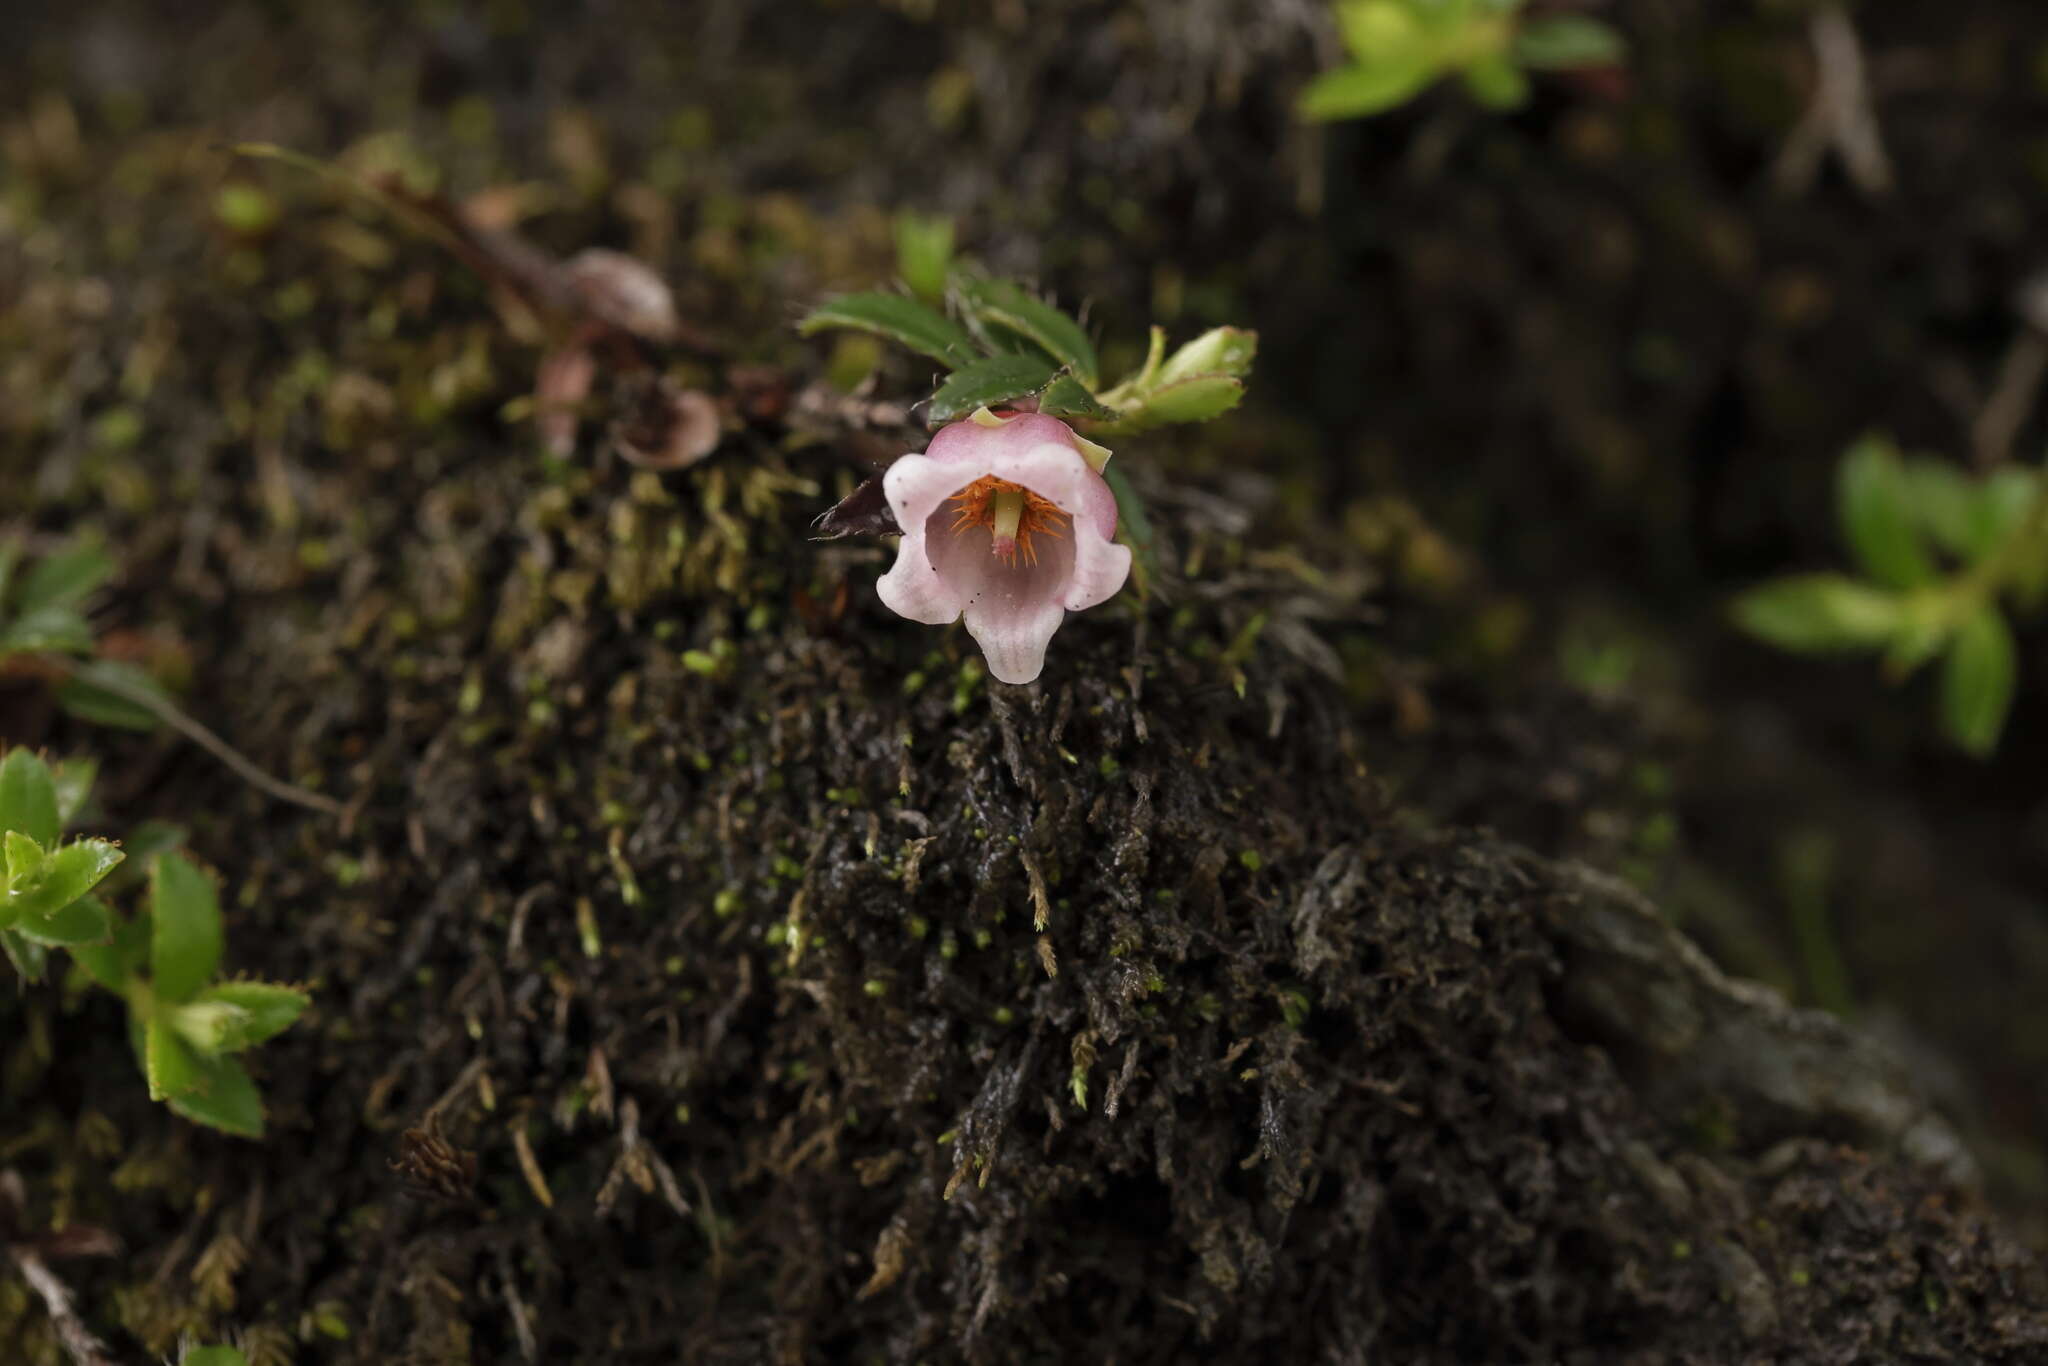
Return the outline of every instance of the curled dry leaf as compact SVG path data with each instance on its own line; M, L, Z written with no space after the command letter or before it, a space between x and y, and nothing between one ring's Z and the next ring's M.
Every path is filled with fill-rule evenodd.
M637 467L665 471L687 468L713 453L722 438L722 418L716 401L700 391L680 389L665 378L637 378L623 398L622 415L611 425L611 438L621 457Z
M589 248L570 259L564 269L571 291L591 318L651 341L664 342L676 339L682 329L670 287L648 266L627 254L604 248Z

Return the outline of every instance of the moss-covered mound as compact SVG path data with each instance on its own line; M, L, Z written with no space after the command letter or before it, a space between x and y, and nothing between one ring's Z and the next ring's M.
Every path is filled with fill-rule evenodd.
M2048 1352L2041 1267L1967 1194L1976 1164L1891 1052L1718 971L1629 887L1559 855L1646 849L1637 721L1565 691L1468 618L1499 607L1396 497L1332 517L1315 499L1316 417L1267 409L1120 453L1155 511L1154 589L1068 621L1034 687L989 683L965 634L898 622L873 600L879 545L808 540L810 517L910 434L823 382L872 358L799 345L783 326L810 293L887 272L887 226L861 189L915 176L792 107L853 77L787 47L783 19L713 4L636 44L614 27L415 18L372 42L341 7L224 13L167 48L223 78L165 90L135 43L174 40L138 18L52 26L30 50L77 71L7 116L15 179L0 206L0 478L24 530L101 529L125 562L104 626L257 761L346 802L341 823L270 803L185 744L90 731L57 717L34 679L0 680L0 730L10 741L103 751L109 826L174 815L227 884L230 966L316 986L308 1019L255 1056L272 1112L260 1145L199 1131L147 1103L114 1005L55 985L0 996L0 1161L23 1174L32 1219L109 1227L125 1250L61 1266L87 1316L132 1360L231 1334L260 1362L1084 1361L2028 1361ZM225 160L223 135L340 149L385 118L414 132L343 158L353 168L429 161L469 191L546 171L549 186L495 197L555 250L627 244L671 273L696 343L659 358L674 378L727 402L719 451L684 471L629 470L591 422L571 459L538 456L522 409L539 358L464 266L333 184ZM799 5L825 53L885 67L912 148L968 134L953 83L916 72L924 24ZM1252 142L1281 99L1234 91L1223 45L1159 19L1160 65L1243 103ZM39 1300L0 1278L0 1336L37 1364L62 1360ZM1308 27L1251 25L1245 61L1307 63ZM1146 225L1176 211L1190 165L1128 182ZM1081 105L1044 126L1094 169L1106 127ZM686 91L649 114L680 71L752 97L709 116ZM1102 237L1050 268L1115 275ZM951 72L1018 39L997 14ZM913 398L923 374L891 361L877 394ZM593 407L613 414L634 381L607 373ZM1200 290L1163 263L1147 291ZM990 195L1057 196L992 175ZM1235 212L1196 196L1195 224Z

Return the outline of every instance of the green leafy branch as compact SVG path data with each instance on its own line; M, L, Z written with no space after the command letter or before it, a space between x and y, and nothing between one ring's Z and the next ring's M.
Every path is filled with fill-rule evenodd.
M1524 0L1339 0L1335 15L1352 63L1319 76L1302 94L1298 108L1305 118L1321 121L1357 118L1381 113L1407 103L1444 78L1458 77L1474 100L1491 109L1513 109L1528 100L1531 71L1592 69L1618 66L1625 58L1625 42L1610 26L1586 16L1568 14L1532 19L1523 17Z
M1872 435L1853 446L1838 468L1837 518L1861 574L1822 572L1775 579L1743 593L1731 606L1740 627L1780 648L1803 653L1882 652L1886 674L1900 680L1936 657L1941 658L1940 715L1945 732L1962 748L1980 758L1996 750L2017 686L2017 652L2005 608L2034 613L2048 597L2048 481L2040 469L2006 465L1974 480L1943 460L1903 457L1888 440Z
M210 878L184 857L167 850L151 853L141 912L124 918L97 895L128 857L113 841L90 836L65 842L62 832L90 795L91 765L65 765L54 773L36 754L17 746L0 759L0 945L25 979L40 980L52 949L66 950L89 980L122 998L128 1007L130 1035L152 1096L188 1119L246 1137L261 1137L265 1114L257 1086L235 1055L284 1031L310 1003L307 994L293 987L263 981L216 981L225 940L218 895Z
M145 671L125 662L99 656L96 638L84 610L86 602L111 578L114 562L95 546L81 543L41 559L22 573L18 547L0 541L0 671L18 661L54 680L56 701L67 713L94 724L145 731L168 727L213 755L247 782L275 798L330 815L340 814L339 802L272 778L181 708L166 690Z
M1168 354L1165 329L1153 325L1143 363L1113 384L1103 384L1098 353L1082 322L1016 285L955 264L951 222L905 214L897 220L898 269L913 295L875 291L838 296L821 304L798 324L804 336L828 330L853 330L878 336L934 360L948 372L926 405L925 421L934 428L1003 405L1027 406L1065 421L1086 439L1114 439L1174 423L1206 421L1231 410L1241 401L1257 350L1257 333L1236 327L1215 327ZM814 523L819 537L898 532L877 476L868 480ZM1150 524L1135 490L1118 468L1102 469L1119 506L1119 540L1132 548L1140 594L1159 577Z
M1170 423L1206 421L1238 405L1256 352L1257 333L1237 328L1215 328L1167 355L1164 330L1154 327L1144 364L1111 386L1103 384L1097 350L1080 321L1013 283L956 266L951 258L951 230L935 221L910 218L899 222L899 268L918 296L881 292L854 293L827 300L799 322L803 335L838 329L858 330L892 341L939 363L948 374L930 398L926 419L934 428L968 416L979 409L1030 400L1039 411L1065 420L1090 437L1118 437Z

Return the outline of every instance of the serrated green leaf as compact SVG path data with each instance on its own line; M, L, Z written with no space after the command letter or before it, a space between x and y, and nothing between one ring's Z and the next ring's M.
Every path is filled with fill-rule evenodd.
M927 413L928 424L937 426L956 420L984 406L992 406L1039 391L1051 380L1055 367L1035 357L1016 355L999 355L986 358L957 370L934 394Z
M142 918L124 919L115 916L111 928L111 939L108 943L73 946L70 950L73 959L92 981L110 991L121 993L147 960L150 946L149 926Z
M96 724L141 731L154 730L162 723L160 712L175 709L175 701L157 681L142 669L122 661L94 658L74 668L71 678L58 690L57 701L68 713ZM137 695L158 700L158 710L133 699Z
M1297 100L1297 111L1304 118L1320 122L1373 116L1397 107L1416 97L1441 74L1440 68L1424 54L1417 54L1414 58L1383 62L1371 66L1353 65L1322 74L1312 81Z
M1762 584L1739 595L1730 606L1733 619L1740 628L1778 647L1797 652L1820 653L1881 647L1909 622L1904 600L1895 594L1839 574L1821 573L1788 577Z
M12 929L0 929L0 947L24 982L33 984L41 980L47 961L48 949L25 938Z
M114 570L113 561L99 548L85 544L44 557L22 579L16 593L15 606L25 616L46 609L75 607L106 582Z
M1203 375L1218 375L1242 378L1249 375L1256 355L1258 340L1257 331L1225 326L1212 329L1182 346L1163 362L1151 380L1152 387L1168 385Z
M197 1003L230 1005L246 1013L248 1020L232 1048L247 1047L267 1041L290 1026L310 1004L310 997L294 988L274 983L245 981L220 983L202 992L197 999Z
M175 1095L192 1090L202 1084L199 1057L171 1027L168 1019L152 1019L143 1021L143 1044L144 1070L150 1098L155 1101L164 1101Z
M960 285L961 296L967 310L985 321L1011 329L1042 348L1091 390L1099 381L1098 359L1094 346L1079 323L1064 312L1034 297L1010 281L991 279L969 279Z
M1059 360L1027 336L1010 328L977 317L973 322L977 337L987 354L1022 356L1041 361L1056 371L1064 368Z
M1478 58L1463 68L1462 79L1467 90L1477 102L1488 109L1507 110L1518 108L1528 100L1531 84L1521 68L1505 54L1493 53Z
M0 759L0 831L19 831L43 847L53 847L61 836L61 822L57 789L50 771L41 758L25 747L16 746Z
M0 627L0 655L38 651L48 651L77 654L91 652L94 641L89 625L75 609L67 606L51 606L24 613Z
M74 756L63 760L52 773L60 825L68 826L76 819L89 797L96 780L99 766L97 760L87 757Z
M111 939L112 927L111 911L96 897L90 895L75 899L56 912L40 919L23 918L14 928L16 932L33 943L48 946L74 948L108 943Z
M39 876L25 889L17 877L6 902L9 921L19 920L25 931L30 920L51 917L91 891L124 857L121 850L106 840L85 839L43 854ZM10 842L9 857L11 878L14 852Z
M1960 746L1975 757L1984 757L1995 751L2014 697L2017 680L2016 648L2009 627L1995 604L1982 607L1957 631L1945 659L1941 687L1941 713L1945 731Z
M1566 70L1618 66L1625 60L1627 48L1622 36L1610 26L1583 15L1561 15L1521 24L1512 42L1513 59L1524 68L1544 70Z
M156 995L169 1002L190 1001L217 971L223 946L223 925L217 893L212 880L190 862L175 854L160 854L153 865L150 896L152 930L151 971Z
M826 329L854 329L882 336L955 368L971 363L980 353L965 329L930 307L903 295L874 292L841 296L822 303L798 324L799 333L807 336Z
M197 1064L198 1082L193 1089L168 1097L171 1110L185 1118L240 1137L259 1138L263 1135L265 1114L261 1095L245 1068L233 1057L207 1058L192 1054Z
M1055 377L1039 395L1039 412L1058 418L1085 419L1098 422L1114 422L1119 416L1118 412L1099 401L1090 391L1071 375L1063 374Z
M1837 511L1844 536L1860 565L1877 583L1894 588L1914 588L1931 584L1938 573L1920 537L1920 527L1913 509L1911 486L1895 446L1880 437L1867 437L1852 447L1837 470Z
M898 272L915 294L929 302L942 301L951 271L954 245L954 225L951 218L943 215L926 216L904 211L895 216L894 227Z

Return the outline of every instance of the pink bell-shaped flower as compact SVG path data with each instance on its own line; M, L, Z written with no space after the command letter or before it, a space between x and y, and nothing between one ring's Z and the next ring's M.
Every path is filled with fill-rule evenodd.
M885 473L882 487L902 532L896 562L876 585L883 604L907 619L940 626L961 619L983 651L992 676L1006 683L1029 683L1041 673L1047 645L1068 611L1092 608L1121 589L1131 568L1131 551L1113 542L1117 521L1115 497L1099 471L1109 452L1080 438L1062 421L1039 413L998 417L985 410L937 432L925 453L901 456Z

